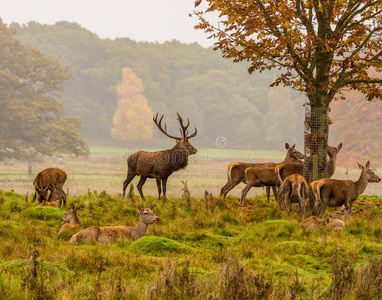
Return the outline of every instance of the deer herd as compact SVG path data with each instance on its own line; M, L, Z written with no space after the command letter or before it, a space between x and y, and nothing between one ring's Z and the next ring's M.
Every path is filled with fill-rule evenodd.
M267 202L270 202L270 193L271 187L280 210L291 212L291 204L296 203L303 221L301 225L306 229L311 229L327 225L335 230L344 230L344 219L350 216L352 207L357 198L365 189L369 182L381 182L380 178L371 170L369 161L364 166L356 162L362 173L357 181L330 179L335 172L337 155L342 147L342 142L336 147L328 146L327 177L314 181L310 184L314 197L314 205L311 217L305 220L305 210L308 202L309 186L303 175L304 155L286 142L285 147L287 152L284 160L279 163L270 162L260 163L236 162L229 163L227 167L227 182L221 189L220 195L224 201L228 193L241 182L246 184L241 193L240 203L244 206L247 194L252 187L266 187ZM166 123L162 126L163 114L158 121L158 114L152 119L159 130L168 137L176 140L176 144L172 149L154 152L138 151L130 155L127 159L127 177L123 184L122 196L125 197L126 189L135 176L141 176L137 188L142 199L145 200L142 188L148 178L155 178L158 190L158 200L163 190L163 202L166 202L166 188L168 177L174 172L187 167L189 156L197 153L197 149L188 141L197 135L197 128L191 135L188 131L190 120L185 124L178 112L177 119L180 125L180 136L171 135L167 132ZM145 235L148 225L159 221L159 217L153 213L154 202L148 208L138 207L139 219L137 226L116 226L83 228L76 213L82 208L80 204L75 208L72 202L69 209L61 219L63 225L57 234L68 233L72 235L70 243L75 244L93 241L107 244L129 239L134 241ZM67 178L66 172L58 168L49 168L37 174L33 183L35 190L33 201L38 200L40 209L43 206L59 207L55 201L59 199L59 206L66 206L66 195L63 190L63 186ZM321 219L327 207L345 207L325 219Z

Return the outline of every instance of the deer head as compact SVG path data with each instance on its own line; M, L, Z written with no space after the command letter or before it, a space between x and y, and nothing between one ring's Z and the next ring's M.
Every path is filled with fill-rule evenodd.
M380 179L370 168L370 161L368 161L365 166L365 167L360 164L357 162L359 168L364 172L365 172L366 177L368 181L368 182L372 182L377 183L381 181L381 177Z
M141 204L139 204L138 209L140 217L140 221L141 221L145 224L151 224L157 222L159 222L159 217L155 215L152 211L152 208L156 205L153 203L147 208L143 208Z
M178 147L184 150L190 155L197 153L197 149L190 144L189 139L196 136L197 134L197 130L194 126L195 132L189 135L188 128L190 124L190 121L188 117L187 119L188 121L186 125L183 124L183 121L181 117L177 111L177 119L179 122L181 127L180 130L181 135L182 136L178 137L168 134L166 127L166 123L164 124L164 128L163 128L161 123L163 119L164 115L163 113L161 117L158 122L158 112L156 115L153 119L154 122L162 133L171 138L176 140L177 144Z
M285 147L288 151L288 156L291 158L293 158L297 160L302 159L304 159L304 154L303 154L297 150L295 148L295 143L291 148L288 143L285 143Z
M71 223L70 222L72 218L77 216L77 211L81 209L82 208L82 204L78 205L75 209L73 202L72 204L71 202L69 210L65 212L65 214L61 219L62 224L69 223Z
M334 158L335 158L338 153L342 147L342 143L341 143L336 147L332 147L328 145L327 147L328 151L328 153L329 157Z
M37 187L35 188L37 193L37 199L39 202L40 203L46 200L47 198L48 192L48 188L50 187L46 186L48 187L42 188L41 189Z

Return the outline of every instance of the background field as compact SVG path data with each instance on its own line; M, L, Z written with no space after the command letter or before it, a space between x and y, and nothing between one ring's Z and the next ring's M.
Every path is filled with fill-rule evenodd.
M64 187L68 187L71 195L80 195L89 190L104 191L113 195L119 195L122 190L122 184L126 176L127 167L126 162L127 156L138 149L121 148L93 147L91 156L87 158L63 158L62 163L57 157L51 158L39 163L33 163L33 170L34 174L48 167L56 166L65 170L68 174L68 180ZM216 195L220 194L220 190L227 180L226 169L228 162L239 161L259 162L268 161L281 162L285 155L285 151L245 150L234 150L214 148L201 148L196 155L190 156L190 161L188 167L172 174L168 181L168 195L180 196L182 192L182 180L187 182L192 195L197 196L202 196L206 190ZM6 163L0 163L0 187L5 190L11 190L24 195L28 190L30 195L34 190L32 185L34 177L27 174L27 165L13 160ZM358 180L360 172L354 160L354 168L349 168L349 175L345 176L345 168L338 167L333 178ZM148 179L144 187L144 193L148 195L157 195L156 181ZM382 195L382 184L369 184L364 194ZM238 196L245 185L241 183L228 194ZM248 196L258 195L265 192L263 188L252 188ZM378 167L375 167L372 162L372 167L380 176ZM140 180L136 177L133 181L134 186ZM159 149L151 149L154 151Z

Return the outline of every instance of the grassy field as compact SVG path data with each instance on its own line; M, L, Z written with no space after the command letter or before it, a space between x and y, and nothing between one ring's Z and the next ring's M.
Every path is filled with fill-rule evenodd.
M274 202L267 203L263 195L250 198L244 207L238 204L238 198L230 196L224 203L218 197L170 197L166 204L158 203L153 212L161 218L159 223L150 225L146 236L134 242L125 241L110 245L89 244L85 245L69 245L70 236L57 236L65 210L49 208L37 209L35 204L25 201L25 196L0 189L0 299L381 299L382 289L380 272L382 265L382 198L378 196L360 196L355 205L352 218L346 222L346 231L337 232L324 228L311 232L304 231L299 225L300 221L294 212L289 216L278 209ZM137 207L140 200L136 195L133 201L104 193L90 193L69 197L68 201L85 206L78 214L84 228L95 225L136 225L138 217ZM149 196L145 206L157 199Z

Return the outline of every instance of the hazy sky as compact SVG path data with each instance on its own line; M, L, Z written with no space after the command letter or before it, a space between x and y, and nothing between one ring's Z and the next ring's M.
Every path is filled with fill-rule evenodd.
M207 35L203 31L192 29L197 22L196 16L191 17L187 16L194 8L194 0L110 0L106 1L96 0L1 0L0 5L0 16L5 24L14 22L26 24L30 21L36 21L43 24L52 24L62 20L79 23L83 27L95 33L102 38L128 37L137 41L162 42L175 39L185 43L197 42L204 46L211 46L212 42L207 39Z

